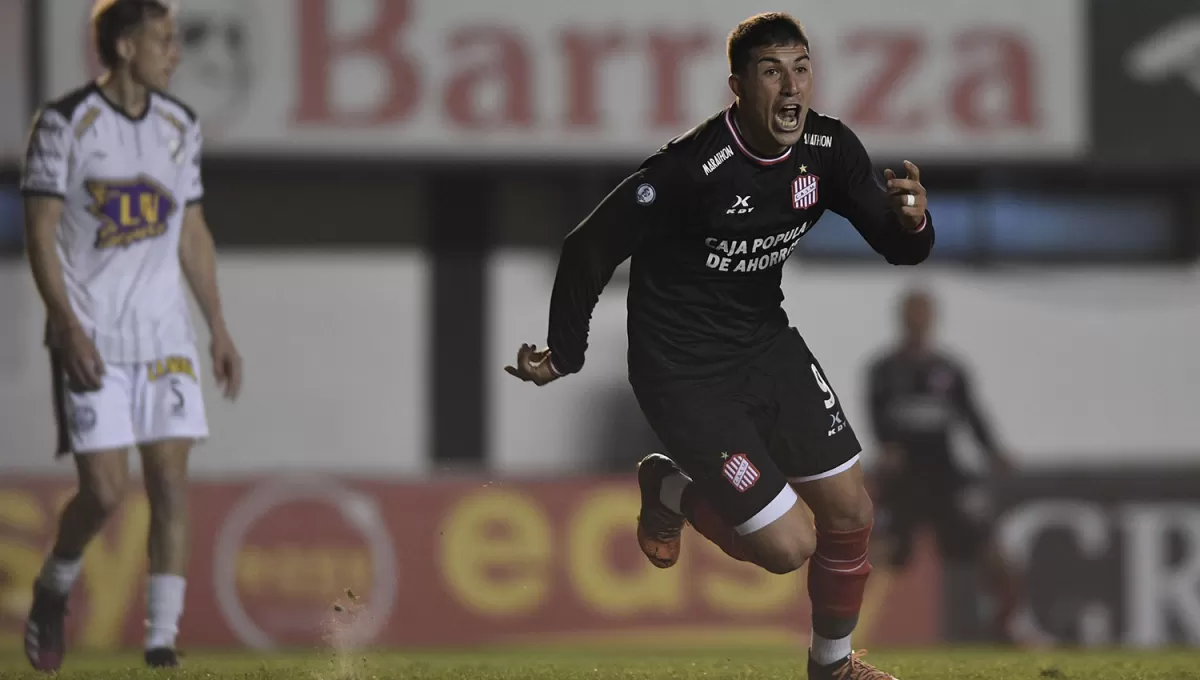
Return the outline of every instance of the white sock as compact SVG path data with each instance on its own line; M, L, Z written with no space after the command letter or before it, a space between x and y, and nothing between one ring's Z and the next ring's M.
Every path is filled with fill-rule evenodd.
M39 584L61 595L65 595L69 593L80 572L82 564L82 557L71 560L65 560L51 554L46 560L38 577Z
M810 655L814 662L822 666L827 666L835 663L847 657L852 653L851 640L850 636L837 639L828 639L818 636L814 631L810 648Z
M152 649L161 647L174 648L177 634L179 621L183 611L186 586L185 577L171 574L151 574L148 579L147 602L146 608L147 614L145 648Z
M679 473L672 473L663 479L660 489L660 500L667 508L678 514L682 514L681 505L683 492L691 482L689 478Z

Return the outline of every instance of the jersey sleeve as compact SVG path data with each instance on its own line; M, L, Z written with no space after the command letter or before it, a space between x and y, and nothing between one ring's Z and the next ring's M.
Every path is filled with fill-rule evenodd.
M906 229L892 208L883 176L873 165L868 153L859 138L849 127L839 123L840 128L837 134L832 210L850 221L872 248L891 263L899 265L920 263L930 254L934 241L933 219L930 213L926 211L924 227L915 232Z
M644 236L650 231L663 228L681 217L687 178L665 149L649 159L634 173L624 179L564 240L551 295L547 341L552 369L560 375L578 372L583 367L592 313L602 291L619 265L631 256Z
M189 205L200 202L203 198L204 192L201 170L201 164L203 145L203 137L200 122L194 122L189 130L186 142L187 148L187 156L184 168L186 173L183 185L185 193L185 204Z
M64 197L67 190L70 166L72 135L70 121L55 109L44 109L36 116L30 133L20 180L21 194L36 196Z

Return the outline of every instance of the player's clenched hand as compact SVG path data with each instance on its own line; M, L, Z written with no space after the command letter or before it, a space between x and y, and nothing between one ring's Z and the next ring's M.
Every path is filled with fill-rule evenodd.
M549 356L550 352L549 348L539 350L533 345L523 344L518 352L516 366L509 365L504 367L506 372L525 381L532 382L539 386L545 385L559 377L551 368Z
M74 392L98 391L102 385L102 378L105 373L104 363L91 337L81 327L71 327L63 336L61 346L63 354L64 366L68 380L68 388Z
M905 179L898 178L890 168L885 170L888 193L891 199L893 209L899 216L903 225L912 231L918 229L925 218L927 207L927 197L925 188L921 185L919 168L914 164L908 161L904 161L904 165L907 175Z
M214 377L227 399L235 400L240 392L242 380L242 360L228 331L218 328L213 334L211 350Z

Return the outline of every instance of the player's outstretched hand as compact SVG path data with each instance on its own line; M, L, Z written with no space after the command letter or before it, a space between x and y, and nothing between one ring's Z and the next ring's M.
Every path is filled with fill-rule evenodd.
M524 381L532 382L539 386L544 385L554 380L559 376L551 369L549 357L550 353L549 348L539 349L532 345L523 344L518 352L516 366L509 365L504 367L506 372Z
M892 201L893 210L898 214L904 226L911 230L917 230L925 218L927 207L927 197L925 188L921 185L919 167L907 160L903 162L907 175L904 179L898 178L895 172L887 168L884 173L887 184L888 193Z
M214 377L228 400L235 400L240 392L242 381L242 360L229 333L222 329L213 333L211 349Z
M105 372L104 363L91 337L82 328L73 327L64 334L62 345L64 369L67 375L69 389L74 392L87 392L99 390L102 385L102 379Z

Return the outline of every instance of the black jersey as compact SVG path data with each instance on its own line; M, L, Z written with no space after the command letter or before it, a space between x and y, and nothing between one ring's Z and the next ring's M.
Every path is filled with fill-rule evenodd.
M868 372L868 386L872 424L876 438L883 444L898 446L903 452L903 472L921 475L939 474L955 476L958 469L951 452L951 435L956 427L965 424L971 429L985 454L993 460L998 454L992 432L976 403L968 374L959 362L941 352L914 354L892 350L873 361Z
M551 300L548 340L553 368L562 373L578 372L583 366L591 314L601 291L619 264L632 256L628 297L629 368L631 381L658 382L715 377L760 355L789 328L780 285L782 267L801 239L828 209L846 217L876 251L893 264L917 264L929 256L934 240L931 216L917 233L905 229L891 207L883 179L855 134L839 120L809 111L801 141L776 158L764 158L749 150L737 129L733 106L665 145L611 192L564 240Z

